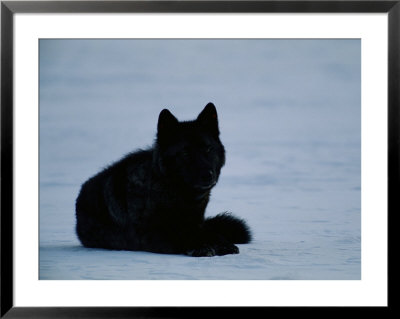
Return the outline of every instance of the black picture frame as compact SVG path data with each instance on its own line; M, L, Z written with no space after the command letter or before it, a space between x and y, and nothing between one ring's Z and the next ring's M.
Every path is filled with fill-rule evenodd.
M281 314L285 311L295 311L297 315L307 314L311 309L307 307L291 307L287 308L267 307L214 308L204 307L197 308L185 307L54 307L15 307L13 301L13 154L13 19L15 13L109 13L132 12L171 12L175 13L204 12L242 12L253 13L257 12L284 13L294 12L317 13L388 13L388 106L383 105L378 107L388 107L388 212L376 212L382 214L388 213L389 225L393 225L390 218L399 211L398 191L400 182L399 169L400 159L399 155L400 133L399 125L400 103L400 1L364 0L348 1L344 0L326 1L321 0L295 1L196 1L95 1L1 1L1 313L1 317L10 318L129 318L187 318L216 316L221 317L237 315L248 317L276 314ZM368 314L378 311L390 311L393 304L392 295L388 294L388 307L370 308L356 308ZM319 314L327 311L334 315L342 308L322 308L311 308ZM388 229L389 254L391 249L390 240L393 233ZM390 253L387 259L390 265ZM391 273L388 268L389 278Z

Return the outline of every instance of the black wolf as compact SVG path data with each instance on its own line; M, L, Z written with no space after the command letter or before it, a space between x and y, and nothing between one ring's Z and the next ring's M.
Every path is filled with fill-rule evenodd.
M219 138L219 131L216 107L210 102L199 115L196 120L180 122L165 108L159 115L156 139L152 148L131 153L88 180L83 184L76 202L76 232L82 244L87 247L121 250L141 250L160 253L177 254L186 254L192 256L208 256L234 254L240 252L234 243L248 243L251 239L251 233L245 222L227 213L223 213L211 218L204 218L212 187L217 183L221 169L225 162L225 150Z

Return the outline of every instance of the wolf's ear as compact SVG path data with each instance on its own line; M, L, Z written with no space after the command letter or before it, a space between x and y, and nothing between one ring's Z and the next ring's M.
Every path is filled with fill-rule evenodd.
M211 132L217 136L219 135L218 120L217 112L215 107L213 103L208 103L200 114L198 115L197 120L199 123L205 127Z
M167 134L168 132L172 132L177 126L178 121L174 115L168 110L167 109L163 109L160 113L159 115L157 128L158 132L158 138L161 135Z

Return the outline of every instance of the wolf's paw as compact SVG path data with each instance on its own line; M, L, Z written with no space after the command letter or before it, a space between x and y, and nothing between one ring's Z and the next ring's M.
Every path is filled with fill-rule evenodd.
M196 257L211 257L216 255L216 252L213 248L208 246L205 246L203 247L187 251L185 254L189 256Z
M238 254L239 252L239 248L233 244L227 243L223 243L225 244L218 244L214 246L214 247L216 254L220 256L230 254Z

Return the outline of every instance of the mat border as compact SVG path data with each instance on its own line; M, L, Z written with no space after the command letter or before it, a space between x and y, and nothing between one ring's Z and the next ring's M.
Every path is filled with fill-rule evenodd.
M317 0L301 1L197 1L95 1L1 1L1 186L1 265L0 316L8 318L130 318L190 318L212 316L231 316L236 315L250 317L254 315L269 315L274 313L282 315L282 311L295 311L298 316L312 311L318 314L327 311L326 307L288 307L283 309L279 307L242 307L236 308L216 307L14 307L13 302L13 142L13 22L15 13L120 13L124 12L177 13L245 12L250 13L262 12L277 13L388 13L388 219L391 226L390 217L399 211L398 191L400 187L399 169L400 159L399 153L400 131L398 123L400 112L400 1L363 0L349 1L344 0L334 1ZM393 304L389 288L388 307L369 308L355 308L367 314L377 311L390 311ZM342 309L341 307L329 307L329 313L334 314ZM388 241L389 253L392 232L388 226ZM390 277L390 255L388 254L388 273Z

